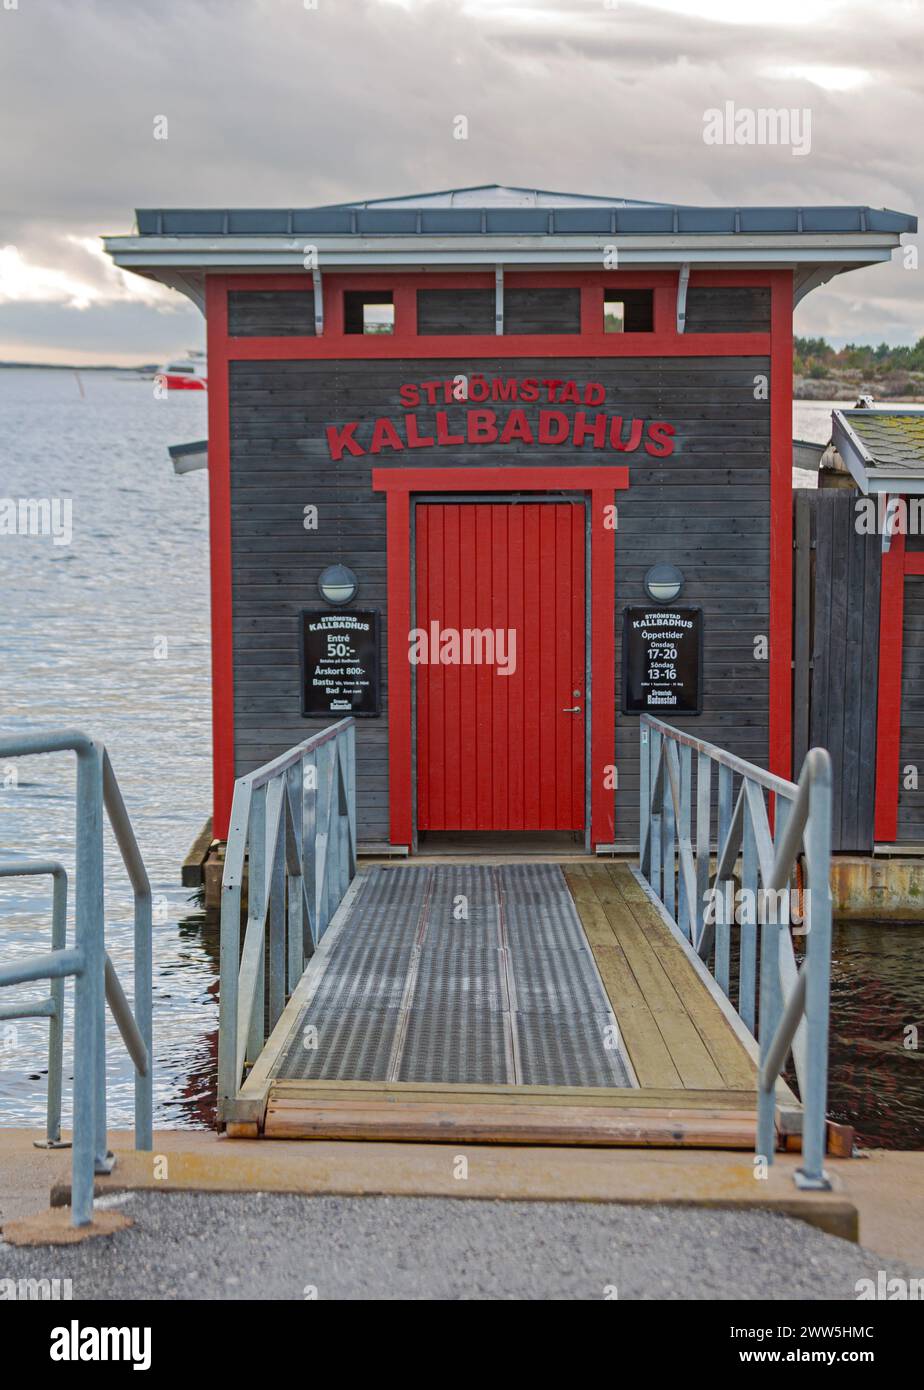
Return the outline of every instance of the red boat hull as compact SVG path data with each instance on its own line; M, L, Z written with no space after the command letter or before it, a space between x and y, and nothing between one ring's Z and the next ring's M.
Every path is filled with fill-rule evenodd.
M177 374L163 373L158 376L169 390L207 390L207 378L195 378Z

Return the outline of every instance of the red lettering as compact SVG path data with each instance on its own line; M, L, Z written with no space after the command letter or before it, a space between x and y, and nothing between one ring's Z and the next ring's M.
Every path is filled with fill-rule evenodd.
M411 384L400 386L399 394L399 398L403 407L408 408L412 408L420 405L420 392L418 386Z
M512 378L506 380L495 378L492 382L492 399L507 401L517 398L518 390L518 384L516 379Z
M403 450L405 446L398 433L392 421L387 417L380 417L375 423L369 450L370 454L377 454L386 446L395 450Z
M556 402L556 390L564 383L558 379L543 379L542 383L547 389L547 397L550 402Z
M539 420L538 443L543 444L562 444L568 440L570 433L570 422L567 416L559 411L539 410ZM558 432L554 434L552 430L553 422L558 425Z
M650 424L648 428L648 440L645 444L645 449L648 454L657 457L664 457L673 453L674 443L675 427L667 422L657 421Z
M413 414L406 416L405 423L407 442L409 448L431 447L436 442L432 436L423 436L419 435L417 416Z
M592 436L594 448L600 449L606 447L607 431L607 417L605 413L599 413L594 416L592 426L588 426L586 412L578 411L574 417L573 442L576 447L581 447L588 436Z
M488 409L477 409L468 411L467 418L467 437L469 443L492 443L497 440L496 411Z
M533 402L538 401L540 393L539 388L539 383L537 379L526 378L520 383L520 399Z
M506 444L517 438L528 444L534 443L534 437L532 429L526 417L525 412L518 408L510 412L500 436L500 444Z
M441 383L438 381L429 381L421 384L421 390L425 393L428 403L432 404L436 404L437 400L437 396Z
M465 442L463 434L453 434L449 433L448 415L447 411L436 411L436 444L443 445L458 446Z
M558 398L559 403L572 403L576 404L580 403L580 397L576 382L569 381L564 384L563 389Z
M345 450L355 456L361 456L366 452L354 437L359 422L351 422L340 428L333 426L327 426L326 431L329 453L333 461L339 461L342 457Z
M638 419L632 419L630 427L629 441L623 441L621 437L623 421L623 417L615 416L611 419L610 432L610 440L612 448L618 451L631 452L637 450L642 438L644 421Z
M601 405L605 402L606 396L606 392L604 386L599 383L590 383L584 387L583 400L586 405Z

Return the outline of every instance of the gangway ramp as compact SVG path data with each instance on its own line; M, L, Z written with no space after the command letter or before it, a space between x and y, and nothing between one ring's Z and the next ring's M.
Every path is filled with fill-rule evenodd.
M378 866L360 871L243 1087L228 1124L232 1133L258 1133L268 1138L350 1138L542 1143L685 1145L743 1148L754 1145L756 1084L753 1061L627 865L560 868L557 864L473 864Z

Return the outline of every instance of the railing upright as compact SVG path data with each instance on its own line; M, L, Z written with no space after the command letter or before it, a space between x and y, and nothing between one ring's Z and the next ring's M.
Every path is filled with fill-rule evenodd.
M45 1000L0 1006L0 1021L47 1016L49 1020L49 1054L45 1148L61 1146L61 1119L63 1076L63 1029L65 976L59 975L51 979L49 996ZM67 875L64 866L57 861L24 860L0 863L0 878L44 876L52 876L52 956L66 950L67 908Z
M749 1034L759 1033L757 1150L771 1163L775 1144L775 1090L790 1051L794 1060L803 1110L803 1160L796 1182L805 1187L828 1187L824 1169L831 943L831 769L829 756L822 748L809 750L797 786L694 736L644 715L641 720L640 786L641 790L640 870L676 931L690 943L728 998L732 963L732 926L737 924L738 1014ZM803 897L808 914L805 960L798 967L790 935L789 884L802 848L808 875ZM718 768L716 819L718 832L714 876L710 864L713 764ZM692 752L697 753L695 848L692 806ZM766 798L773 798L775 825L772 834Z
M347 718L314 735L275 760L236 780L222 886L219 1042L219 1113L226 1120L237 1096L245 1068L255 1063L265 1044L267 1018L270 1030L276 1025L313 952L323 936L356 872L355 725ZM247 919L242 949L241 916L245 861L247 865Z
M108 1148L106 1101L106 1053L105 1010L107 1001L135 1068L135 1147L144 1151L152 1148L152 918L150 885L115 775L104 746L76 730L0 738L0 757L13 758L68 751L76 754L75 947L66 949L66 898L62 892L54 898L52 952L0 967L0 987L47 978L53 981L50 1000L37 1006L5 1007L0 1016L21 1017L48 1013L52 1021L49 1042L48 1142L59 1140L62 1079L61 1026L65 977L75 977L72 1178L72 1222L79 1227L92 1221L94 1174L110 1172L115 1161ZM105 947L103 820L107 814L134 891L135 1014L130 1008ZM0 867L2 876L23 872L27 867L21 860ZM60 865L39 864L33 871L64 875Z

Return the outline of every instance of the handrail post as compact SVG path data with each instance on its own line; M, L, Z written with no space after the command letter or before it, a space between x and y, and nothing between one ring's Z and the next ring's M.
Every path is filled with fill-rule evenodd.
M286 916L286 962L287 980L286 999L291 996L304 969L304 901L302 845L303 797L303 763L299 761L285 773L286 822L285 833L286 855L285 868ZM297 864L297 873L290 862L290 848Z
M65 973L56 973L51 978L49 997L30 1005L0 1006L0 1019L49 1017L48 1051L49 1055L46 1106L46 1137L44 1141L34 1141L36 1147L68 1147L61 1144L61 1115L63 1084L63 1034ZM52 878L52 928L50 961L66 952L67 912L67 873L62 864L55 860L23 860L0 863L0 879L46 875Z
M356 872L357 859L356 792L356 726L352 721L344 732L346 759L346 778L349 842L348 865L348 883L351 882Z
M651 775L649 785L650 796L649 809L649 882L656 893L661 896L662 868L662 820L660 808L658 804L658 795L664 779L663 759L664 755L663 745L664 741L659 731L649 729Z
M153 1094L152 937L153 915L150 883L123 798L107 751L102 748L102 761L104 806L133 889L134 907L133 931L134 971L134 1021L147 1053L147 1066L144 1070L134 1067L134 1126L136 1151L150 1151L153 1147Z
M706 752L699 750L697 754L696 817L696 854L695 858L697 897L695 921L696 925L695 944L699 952L703 936L704 912L709 883L711 818L712 761Z
M796 1176L797 1185L807 1188L828 1188L830 1183L824 1169L827 1128L826 1112L832 918L830 887L831 816L831 776L830 761L825 753L810 789L809 814L805 834L805 846L810 878L808 888L809 928L806 941L806 996L805 1001L807 1073L803 1099L804 1107L802 1147L803 1162Z
M672 917L675 913L676 895L675 851L675 819L668 767L668 760L671 750L670 742L665 741L662 752L663 770L661 782L662 794L661 816L662 896L665 906Z
M135 1068L135 1150L149 1152L153 1150L153 1007L152 1000L153 946L152 937L153 917L150 889L146 895L136 896L134 916L134 1013L137 1026L147 1051L148 1065L144 1074Z
M650 825L651 813L650 790L651 766L651 739L646 717L642 716L640 722L639 828L639 861L640 871L647 879L650 847Z
M743 897L740 914L739 933L739 998L738 1011L749 1032L754 1033L756 1025L758 912L757 897L759 888L757 850L754 824L749 806L745 798L743 809L742 881Z
M731 895L726 892L726 885L733 885L731 879L720 880L717 872L714 888L720 903L719 912L715 922L715 959L714 972L717 983L727 998L730 993L731 930L733 915L728 912L728 900ZM718 770L717 843L717 864L730 831L733 812L733 777L731 768L721 763Z
M240 1079L237 1069L239 976L241 949L242 882L250 802L250 785L244 778L235 783L221 894L219 983L218 1111L220 1119L224 1117L225 1106L237 1092Z
M680 750L680 797L679 818L677 822L677 834L678 848L682 855L684 846L691 847L692 843L691 827L692 807L692 753L689 745L683 745ZM687 878L680 864L678 876L678 920L682 931L694 941L696 936L695 927L691 932L688 921L692 917L695 923L696 905L688 902Z
M102 818L103 814L102 773L99 748L95 743L77 752L75 916L77 949L83 958L83 971L76 976L74 1053L80 1064L74 1067L74 1093L72 1215L75 1226L87 1225L92 1221L95 1172L98 1158L106 1158L105 1110L100 1118L98 1106L105 1105L105 1079L99 1068L105 1065L105 1056L100 1058L100 1024L104 1008L103 880Z
M50 991L54 1006L49 1028L49 1055L46 1121L46 1139L49 1146L59 1145L61 1138L61 1115L63 1080L63 1043L65 979L61 976L52 981ZM52 908L52 951L64 950L66 946L67 908L67 879L65 871L61 869L52 876L53 903Z
M267 785L253 788L250 810L248 891L248 933L259 926L260 946L256 959L252 998L244 1001L250 1005L247 1019L245 1061L251 1063L255 1062L265 1043L265 942L269 881L269 867L266 863L266 817Z

